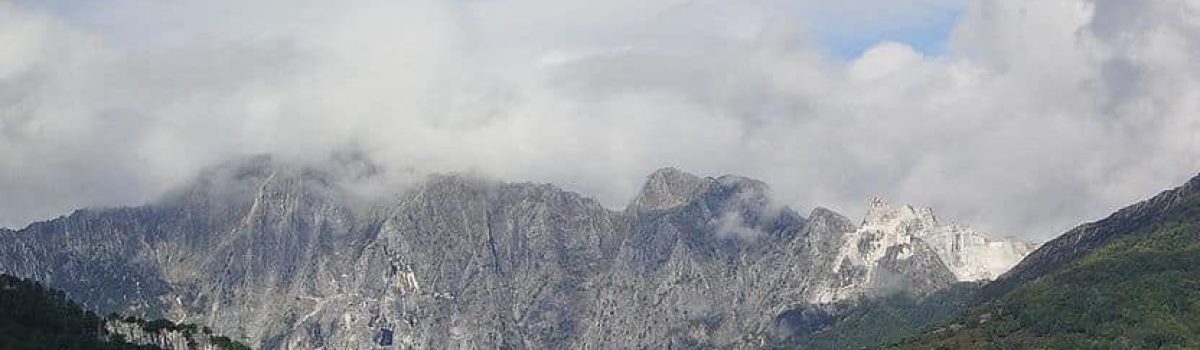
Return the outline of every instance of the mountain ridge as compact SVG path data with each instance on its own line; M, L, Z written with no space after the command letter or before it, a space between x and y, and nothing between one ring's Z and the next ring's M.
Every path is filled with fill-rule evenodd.
M1121 209L1103 219L1081 225L1052 240L996 281L984 287L967 310L950 321L887 347L917 349L938 348L1196 348L1200 343L1200 278L1200 175L1178 187Z
M837 271L836 252L846 245L847 234L859 226L839 214L817 207L808 218L773 202L767 184L739 176L699 177L672 168L655 172L625 211L607 210L595 199L548 184L508 183L457 175L432 176L401 191L369 200L346 194L338 184L346 175L254 157L244 166L217 167L163 201L142 207L77 212L0 239L0 268L62 286L99 308L205 324L262 348L358 347L364 344L435 347L471 347L686 346L752 347L776 336L777 316L793 308L819 302L829 288L843 288L842 298L855 298L882 276L858 267ZM915 248L890 250L879 262L895 292L930 293L956 280L931 247L915 241Z
M1196 196L1200 189L1200 173L1187 181L1182 185L1173 189L1163 191L1150 198L1122 208L1102 219L1081 225L1042 245L1010 270L998 278L996 282L986 287L984 293L988 295L1000 294L1010 290L1015 285L1029 280L1032 276L1054 268L1081 256L1103 245L1113 238L1121 236L1122 232L1136 231L1140 227L1166 214L1176 205L1189 197ZM1119 226L1113 223L1122 222Z

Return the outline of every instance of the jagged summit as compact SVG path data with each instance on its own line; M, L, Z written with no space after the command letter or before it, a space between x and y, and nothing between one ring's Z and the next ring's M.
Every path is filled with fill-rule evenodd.
M963 226L941 224L931 208L908 205L893 206L881 197L872 197L859 226L848 225L848 219L842 219L845 230L835 251L837 264L831 267L838 282L816 297L815 302L834 302L862 295L885 294L899 289L921 294L939 289L956 281L992 280L1018 262L1033 248L1026 242L991 239L987 234ZM825 210L814 210L810 221L813 225L836 226L838 215Z
M699 179L699 177L695 175L675 167L668 166L660 168L651 173L648 177L649 180L659 180L683 178L694 178Z
M765 193L769 191L769 185L759 180L739 175L726 174L716 178L715 181L723 186L734 187L750 191Z
M626 210L626 214L636 217L651 213L683 216L705 228L706 236L735 242L755 242L764 237L787 237L800 232L806 221L801 215L786 206L775 203L771 196L769 186L761 181L738 175L726 175L704 178L673 168L662 168L649 175L643 189Z
M704 199L716 199L759 210L771 210L781 206L775 204L771 196L769 186L762 181L734 175L725 175L710 180L712 184L704 189Z
M635 212L666 210L684 204L711 183L711 179L706 179L680 170L672 167L666 167L655 171L649 175L641 190L628 207L630 211Z
M906 244L914 239L921 241L935 251L953 272L958 280L965 281L994 279L1017 263L1034 248L1033 244L1013 239L997 239L986 233L962 225L941 223L931 208L908 205L893 206L881 197L871 197L859 231L860 234L869 233L880 241Z
M909 205L894 207L881 197L871 197L870 203L862 221L862 226L875 228L883 230L894 231L910 234L928 229L938 225L936 218L930 208L919 208Z
M769 202L769 186L761 181L737 175L725 175L718 177L702 177L671 167L665 167L657 170L650 174L642 188L629 205L627 211L634 213L669 210L686 204L700 198L722 197L722 201L727 198L736 200L740 202Z
M843 301L894 292L930 293L957 280L955 266L974 266L977 260L955 259L947 252L971 255L970 244L938 244L929 228L939 226L930 211L876 201L860 224L827 208L815 208L807 219L773 199L767 183L735 175L700 177L671 167L653 172L626 211L607 210L597 200L547 184L512 183L460 174L422 176L363 207L347 185L375 172L369 161L349 156L340 161L296 163L269 157L251 157L209 168L170 200L142 207L79 213L0 237L0 271L40 278L101 309L194 320L265 349L394 347L449 348L474 344L491 349L526 343L529 348L660 348L678 344L704 344L717 348L755 347L747 334L764 335L780 312L799 305ZM700 339L688 330L697 325L707 328Z
M810 221L827 220L830 222L836 222L841 223L847 226L853 227L854 225L850 220L850 219L837 212L822 206L818 206L811 210L808 218Z
M769 185L761 181L737 175L723 175L715 178L711 177L702 177L671 167L666 167L657 170L649 175L641 190L628 207L634 212L647 211L667 210L684 204L707 192L715 191L726 194L735 194L742 198L756 198L762 200L768 200Z

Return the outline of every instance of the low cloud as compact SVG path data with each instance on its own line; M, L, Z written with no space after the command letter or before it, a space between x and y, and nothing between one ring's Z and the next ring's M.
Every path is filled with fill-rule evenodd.
M755 241L765 235L761 230L746 223L741 215L736 212L728 212L717 218L714 224L715 230L715 237L722 239L731 239L740 241L751 242Z
M607 2L515 0L461 1L236 1L172 2L113 0L52 7L36 2L0 2L0 217L0 226L17 227L80 207L139 204L190 178L197 170L233 157L263 153L302 160L350 150L368 155L387 175L468 170L508 180L553 182L596 197L613 207L623 206L652 169L670 165L701 174L737 173L770 182L778 199L802 210L819 205L857 214L870 194L935 207L950 218L1004 234L1042 239L1183 181L1200 169L1200 7L1190 1L1030 0L925 1L913 7L955 8L960 14L944 53L924 53L900 42L882 42L849 59L833 57L812 35L840 30L815 19L816 2L618 1ZM939 11L914 10L884 21L895 27ZM830 12L851 18L862 10ZM865 7L891 2L859 1Z

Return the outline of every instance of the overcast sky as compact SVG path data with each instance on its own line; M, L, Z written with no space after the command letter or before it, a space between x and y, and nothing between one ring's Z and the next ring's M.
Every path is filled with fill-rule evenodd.
M1180 183L1200 171L1200 2L1189 0L988 0L714 1L579 0L329 1L0 0L0 226L16 228L87 206L137 205L184 181L199 169L239 155L265 153L304 158L350 149L364 151L392 173L473 171L512 181L554 182L621 209L651 170L672 165L701 175L740 174L767 180L779 198L803 212L819 204L858 218L872 194L894 202L933 206L941 216L998 233L1041 240Z

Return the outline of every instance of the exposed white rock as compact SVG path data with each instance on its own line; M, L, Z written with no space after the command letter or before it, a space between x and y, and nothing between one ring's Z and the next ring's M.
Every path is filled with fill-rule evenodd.
M921 239L931 245L960 281L993 280L1013 267L1038 246L1034 244L1014 239L995 239L982 232L964 226L952 224L935 228L924 233Z
M934 250L959 281L991 280L1008 270L1036 247L1032 244L1014 239L996 239L983 232L961 225L940 223L930 208L907 206L892 207L880 198L873 199L858 231L848 237L845 254L855 263L871 265L881 257L883 248L911 243L914 239L918 239Z
M835 279L828 285L814 293L811 303L829 303L851 299L866 295L884 294L899 290L923 292L939 288L948 270L954 281L991 280L1008 270L1036 247L1032 244L1012 239L995 239L982 232L964 226L940 223L930 208L916 207L908 205L893 207L881 198L872 198L860 225L843 236L837 249L836 264L831 266ZM904 285L897 285L896 281L903 281ZM905 275L897 279L896 274Z

